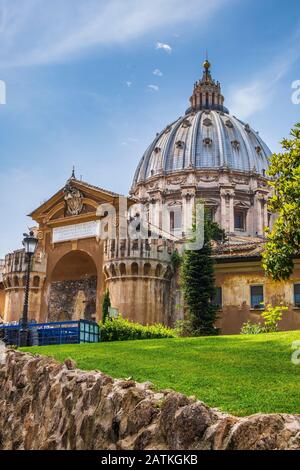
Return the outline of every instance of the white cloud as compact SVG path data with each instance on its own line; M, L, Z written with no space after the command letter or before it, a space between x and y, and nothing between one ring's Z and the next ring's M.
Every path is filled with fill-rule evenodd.
M153 72L153 75L161 77L163 76L163 73L159 70L161 69L156 68Z
M0 0L0 33L1 37L0 66L23 66L49 63L68 59L88 48L102 46L109 47L122 46L129 41L134 41L151 32L159 31L173 25L188 21L196 21L199 25L206 23L208 18L219 8L232 2L234 0L212 0L208 2L201 0L190 0L188 10L185 0L126 0L77 0L73 2L69 0L28 0L24 1L16 0ZM170 51L167 44L159 43L166 52Z
M159 90L159 86L155 85L151 85L153 84L149 85L148 84L148 89L152 91L158 92Z
M156 48L157 50L161 49L168 53L171 53L172 51L172 47L168 44L163 43L159 42L156 43Z
M273 92L272 88L263 82L258 80L240 87L232 91L229 97L230 109L233 114L238 116L244 119L248 118L255 113L265 108L270 102L272 98Z
M126 84L129 89L132 85L132 82L130 81L126 81Z
M252 77L248 83L233 86L228 97L231 112L243 119L247 119L255 113L265 109L272 102L277 90L278 85L281 79L285 76L300 57L300 51L298 47L300 34L300 30L296 30L288 40L277 57L262 70L257 74Z

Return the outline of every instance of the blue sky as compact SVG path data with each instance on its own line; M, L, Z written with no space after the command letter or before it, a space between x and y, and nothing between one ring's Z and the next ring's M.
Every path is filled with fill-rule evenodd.
M221 82L226 105L233 114L250 123L260 134L273 151L280 150L279 142L300 118L300 106L292 103L292 82L300 79L300 0L209 0L70 0L0 0L0 80L5 81L7 90L6 105L0 105L0 183L1 221L0 256L19 247L23 232L31 222L26 215L65 184L74 163L78 178L127 195L138 160L157 132L186 111L194 83L202 74L202 64L207 49L213 66L212 75Z

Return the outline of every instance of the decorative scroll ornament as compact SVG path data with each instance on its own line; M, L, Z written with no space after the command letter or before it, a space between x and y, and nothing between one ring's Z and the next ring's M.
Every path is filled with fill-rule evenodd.
M64 198L66 205L66 211L68 215L72 215L73 216L78 215L82 212L83 208L83 195L78 189L73 187L69 182L65 187L64 190Z
M211 176L207 174L205 175L197 176L196 178L198 182L201 182L210 183L214 182L218 180L218 176Z

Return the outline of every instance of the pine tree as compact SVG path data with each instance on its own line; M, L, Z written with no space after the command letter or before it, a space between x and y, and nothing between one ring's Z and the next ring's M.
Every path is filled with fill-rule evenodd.
M109 314L109 307L111 307L111 304L109 290L106 290L106 291L103 298L102 305L102 323L104 324L108 318Z
M205 336L218 334L218 329L214 326L217 319L218 308L214 301L216 293L214 273L214 261L212 257L212 240L225 240L225 232L216 223L206 219L204 233L205 231L204 244L201 249L192 251L185 251L181 270L181 284L188 315L189 329L194 336Z

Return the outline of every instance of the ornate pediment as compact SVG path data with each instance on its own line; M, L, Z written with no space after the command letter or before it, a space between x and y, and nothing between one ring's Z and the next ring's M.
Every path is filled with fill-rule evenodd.
M234 206L238 208L248 209L250 207L250 203L244 202L246 201L241 201L237 200L236 202L235 200Z
M118 201L119 195L115 193L111 192L78 180L74 178L70 178L64 187L29 215L36 221L42 225L62 222L74 219L90 219L96 215L97 208L104 203L109 203L118 207Z

